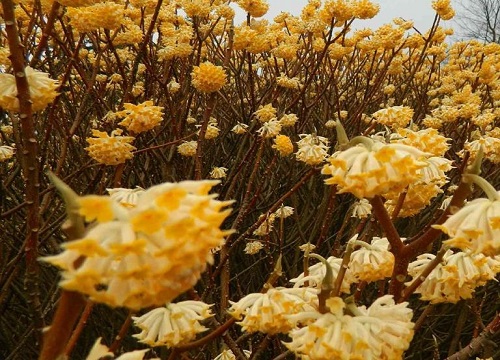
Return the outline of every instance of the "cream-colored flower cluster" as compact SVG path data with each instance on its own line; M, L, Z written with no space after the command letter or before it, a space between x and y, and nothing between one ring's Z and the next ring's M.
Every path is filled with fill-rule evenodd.
M415 292L421 295L421 299L436 303L446 302L455 303L463 299L471 299L476 288L483 285L490 280L495 279L496 274L500 272L500 257L487 257L482 254L473 254L469 252L455 252L448 250L440 263L425 279ZM427 265L435 258L435 254L421 254L414 262L410 263L408 270L409 275L414 279L418 279L420 275Z
M261 332L269 334L286 333L293 329L297 323L290 315L298 314L305 312L315 311L317 307L317 290L310 288L271 288L265 293L253 293L244 297L237 302L231 302L231 306L228 311L232 316L239 320L238 324L242 326L242 330L250 333L257 332Z
M305 163L308 165L317 165L325 161L325 160L328 155L329 146L329 142L327 138L313 134L299 134L300 139L297 143L298 147L298 150L295 154L297 160Z
M355 243L362 245L359 249L352 252L349 263L349 272L359 281L374 282L391 276L394 265L394 255L389 250L389 243L387 238L382 238L374 237L370 244L359 241Z
M32 109L34 112L43 110L48 104L52 103L58 94L56 90L58 87L58 81L49 78L49 74L35 70L29 66L25 68L25 73L29 88L30 94L30 99L32 103ZM18 94L14 75L8 74L0 74L0 107L8 111L19 112L19 101L17 97Z
M330 311L322 314L318 312L302 313L294 317L295 320L305 322L306 326L296 328L289 332L291 342L284 344L299 357L313 360L336 359L384 359L389 360L402 358L404 351L408 348L413 336L412 310L407 307L409 303L402 303L396 304L391 296L386 295L379 298L368 308L363 306L359 307L353 304L347 304L340 298L331 298L326 301Z
M93 137L86 138L86 140L89 145L85 149L93 159L102 164L109 165L116 165L124 163L127 160L133 157L133 151L137 149L131 144L135 138L131 136L122 136L122 130L118 129L111 132L111 137L105 132L96 130L92 130Z
M210 310L210 306L200 301L184 301L176 303L170 303L163 307L156 308L139 317L133 317L134 325L141 329L141 333L132 335L141 342L153 347L160 346L174 347L178 345L186 343L194 339L196 335L209 329L199 323L214 315Z
M451 238L444 242L446 245L475 253L481 253L487 255L496 255L500 254L500 192L497 192L497 197L492 199L486 198L479 198L466 203L465 206L452 215L441 225L434 225L435 228L439 229Z
M420 177L419 171L428 164L422 160L427 155L414 147L401 144L388 144L363 137L362 142L343 151L338 151L331 156L322 170L322 174L332 176L324 181L329 185L337 185L340 193L349 192L359 198L371 198L377 195L381 195L390 191L401 192L411 183Z
M45 261L62 269L62 278L60 286L68 290L77 291L89 296L93 301L102 302L114 307L122 306L135 309L164 304L195 285L205 268L207 263L212 261L211 249L222 245L224 239L231 231L220 230L220 226L230 211L227 207L232 201L218 201L208 192L218 181L203 180L161 184L147 189L138 197L136 205L131 208L124 207L109 196L85 196L78 199L79 213L88 221L96 221L83 238L62 244L64 251L57 255L45 257Z

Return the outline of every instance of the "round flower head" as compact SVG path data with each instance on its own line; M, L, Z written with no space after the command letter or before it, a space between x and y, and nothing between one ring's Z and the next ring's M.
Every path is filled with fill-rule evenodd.
M36 112L44 109L48 104L52 103L58 94L56 90L58 83L57 81L49 78L47 73L37 71L28 66L25 69L26 78L29 86L30 96L32 103L32 110ZM0 74L0 107L6 110L15 112L19 112L19 101L17 97L17 89L14 75L8 74Z
M367 218L371 213L372 209L372 205L370 203L367 199L360 199L360 200L356 202L353 206L352 214L351 217L363 218Z
M272 106L272 104L268 104L264 106L260 106L258 110L254 112L254 114L260 122L264 123L276 118L277 109Z
M110 1L108 2L99 2L94 5L90 6L75 8L67 7L67 16L69 17L71 26L78 32L89 32L97 30L101 28L111 30L119 28L122 24L124 16L124 9L122 5Z
M220 90L226 83L226 74L221 66L217 66L209 62L203 62L199 66L195 66L191 74L192 80L192 85L199 91L207 93L211 93Z
M486 255L496 255L500 254L500 192L495 191L492 186L488 184L488 198L479 198L466 203L465 206L452 215L441 225L434 225L433 227L439 229L448 235L451 239L444 241L446 245L464 250L469 250L475 253L482 253Z
M279 120L283 128L284 127L293 127L296 123L298 120L298 116L292 113L290 114L286 114L282 116Z
M269 6L266 0L238 0L236 3L245 11L251 15L249 16L256 17L260 17L264 16L267 12L269 8Z
M403 144L412 146L424 152L429 153L435 156L443 156L449 148L448 141L450 139L443 136L439 134L438 130L432 128L424 129L419 131L415 131L405 128L401 128L396 131L402 138L397 140L396 142Z
M193 157L196 155L197 147L197 141L186 141L188 142L184 142L177 147L177 152L183 156L189 157Z
M116 165L124 163L127 160L133 158L133 152L136 148L131 144L135 138L130 136L121 136L122 131L118 129L112 132L110 137L107 133L96 130L92 130L93 137L85 139L89 145L85 149L93 159L102 164L109 165Z
M349 264L349 270L359 281L374 282L391 276L394 265L394 255L388 250L389 244L387 238L381 238L375 237L370 244L358 242L356 244L362 244L361 248L352 252Z
M238 324L242 326L242 330L250 333L258 331L269 334L286 333L296 326L296 322L289 315L297 314L302 312L315 311L317 304L317 291L310 288L273 288L264 293L253 293L246 296L237 302L231 302L231 307L227 310L232 316L239 320Z
M276 149L278 151L280 155L284 157L289 155L294 152L292 151L294 150L293 145L289 137L285 135L277 135L272 146L272 148Z
M186 343L194 339L198 333L204 332L208 329L199 322L213 316L210 310L210 306L200 301L183 301L178 303L170 303L163 307L154 309L139 317L131 317L134 321L134 325L140 328L142 332L133 336L141 342L153 347L160 346L174 347L180 344Z
M421 295L421 299L436 303L446 302L455 303L463 299L470 299L476 287L484 285L489 280L494 279L496 275L500 270L500 258L494 258L486 257L482 254L472 254L468 252L459 252L455 253L449 249L443 257L441 263L437 265L418 288L415 292ZM414 262L410 263L408 270L409 275L414 278L418 278L427 265L436 257L432 254L421 254Z
M403 352L408 348L413 335L412 310L407 308L407 303L396 304L390 295L385 295L375 301L368 309L363 306L358 308L353 304L345 304L341 298L329 298L326 303L330 311L322 314L318 312L305 313L297 315L298 319L304 318L309 320L308 324L301 328L296 328L290 331L289 335L292 341L284 344L295 354L312 360L335 359L402 359ZM351 315L343 314L346 307Z
M136 134L150 130L159 125L163 118L163 107L154 106L152 101L146 101L138 105L134 105L126 102L124 105L125 110L116 113L117 116L122 116L126 117L118 124L128 129L127 130Z
M328 141L325 137L323 137L311 134L299 134L301 139L297 143L298 147L298 151L295 153L297 160L304 162L309 165L316 165L322 163L328 155L327 151L329 150Z
M329 164L323 165L322 174L332 176L324 181L329 185L338 185L340 193L349 192L359 198L370 198L392 191L403 191L411 183L419 178L419 170L427 164L418 159L426 154L413 147L399 144L387 144L363 137L363 142L346 150L334 153L328 160Z
M185 291L194 286L209 262L213 260L211 250L223 244L225 236L232 232L220 230L220 226L229 213L230 209L223 209L232 202L215 200L213 195L207 194L217 181L204 180L160 184L144 191L133 208L124 207L110 197L90 195L78 198L79 212L87 221L96 221L83 238L62 244L64 251L58 255L45 257L44 260L62 269L62 279L60 286L68 290L80 292L87 295L95 302L102 302L114 307L123 306L132 309L138 309L167 303Z

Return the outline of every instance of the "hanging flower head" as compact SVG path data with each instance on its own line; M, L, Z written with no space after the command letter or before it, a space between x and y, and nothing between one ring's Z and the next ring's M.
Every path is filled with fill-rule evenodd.
M371 198L391 191L402 191L411 183L419 178L419 170L428 164L418 159L427 155L414 147L398 144L388 144L362 137L356 146L352 146L346 150L335 152L328 160L329 164L323 165L322 174L332 176L324 181L329 185L337 185L340 193L349 192L359 198Z
M448 250L444 255L442 260L425 279L415 292L421 295L421 299L436 303L448 302L449 303L456 303L462 299L468 299L472 298L475 288L484 285L486 281L494 279L497 273L500 272L500 257L492 258L486 257L482 254L472 254L469 252L455 252ZM408 272L414 279L418 278L427 265L435 258L435 254L422 254L414 261L409 265Z
M41 111L56 98L58 94L56 90L58 86L58 81L49 78L49 74L35 70L29 66L25 68L26 78L28 82L33 111ZM0 106L6 110L15 112L19 112L19 101L17 97L17 89L14 75L8 74L0 74Z
M485 191L488 197L476 199L466 203L465 206L452 215L441 225L434 225L433 227L439 229L451 238L444 242L446 245L464 250L469 250L475 253L482 253L486 255L496 255L500 254L500 192L498 192L485 180L479 176L471 175L466 175L471 179L478 183Z
M324 137L311 134L299 134L301 139L297 143L298 147L298 151L295 153L297 160L304 162L309 165L316 165L321 163L324 161L328 154L327 152L329 148L328 144L328 140Z
M382 238L374 237L371 244L363 243L359 240L356 244L362 244L361 248L352 252L349 264L349 270L359 281L374 282L391 276L394 265L394 255L388 250L389 244L387 238Z
M408 303L395 304L392 296L386 295L379 298L368 308L363 306L359 307L352 303L347 304L340 298L330 298L326 302L330 311L322 314L318 312L302 313L292 317L297 320L306 320L306 326L292 330L288 333L292 341L284 344L298 356L306 356L310 360L331 359L400 359L412 340L413 336L412 310L407 307Z
M296 326L296 322L289 315L297 314L304 311L315 311L317 299L317 291L310 288L273 288L264 293L253 293L244 297L236 303L231 302L232 305L228 311L232 316L241 321L237 323L242 326L242 330L250 333L258 331L269 334L286 333Z
M183 301L176 303L170 303L163 307L154 309L139 317L132 317L135 326L139 327L142 331L138 334L132 335L140 341L152 347L157 346L163 346L172 347L189 342L195 338L197 334L209 330L199 322L213 316L213 314L210 310L210 306L200 301Z
M79 214L87 220L96 222L82 238L64 243L62 253L44 258L44 260L62 269L61 287L88 295L93 301L105 303L113 307L121 306L136 309L163 304L170 301L194 285L212 258L211 250L223 244L225 236L232 232L220 230L220 226L229 213L230 209L224 209L232 201L218 201L208 192L218 181L203 180L161 184L145 190L138 198L135 207L130 208L124 207L110 197L91 195L78 198Z

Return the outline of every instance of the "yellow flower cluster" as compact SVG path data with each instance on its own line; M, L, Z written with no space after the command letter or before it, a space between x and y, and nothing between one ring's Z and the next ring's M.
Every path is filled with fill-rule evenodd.
M14 154L14 148L10 146L4 145L0 145L0 162L3 162L8 160L12 158Z
M269 8L269 6L266 0L237 0L236 3L245 11L251 15L249 16L256 17L260 17L264 16L267 12Z
M297 161L301 161L309 165L317 165L321 163L325 160L328 155L329 146L328 145L329 142L327 138L313 134L299 134L300 139L297 143L298 147L298 151L295 153Z
M371 244L363 243L359 241L356 243L362 245L361 248L352 252L349 264L349 272L360 281L372 282L384 279L391 276L394 265L394 255L388 250L389 246L388 238L380 238L376 237L372 239Z
M242 330L250 333L257 332L263 332L271 335L279 333L287 333L295 327L297 322L291 315L298 314L304 312L315 311L317 307L317 290L310 288L273 288L264 293L253 293L244 297L237 302L231 302L231 306L228 311L232 316L239 320L238 324L242 326Z
M154 106L152 101L146 101L138 105L127 103L123 104L125 109L116 113L116 116L123 117L125 118L118 124L124 127L130 132L134 134L138 134L152 129L156 126L160 124L163 119L163 107L158 106Z
M329 185L337 185L340 193L349 192L359 198L371 198L377 195L381 195L390 191L401 192L411 183L419 178L419 170L428 164L419 159L425 157L425 153L413 147L400 144L387 144L364 137L361 143L346 150L334 153L328 160L329 164L323 165L322 174L332 176L324 181Z
M284 344L298 356L313 360L338 359L382 359L386 360L401 359L404 351L408 348L413 336L412 310L407 307L408 303L395 304L392 296L386 295L379 298L368 308L363 306L358 307L351 303L347 304L340 298L331 298L326 301L330 311L323 314L317 312L303 313L293 318L308 324L303 327L294 329L288 333L292 341ZM350 315L345 314L345 307L349 311Z
M292 143L289 137L285 135L277 135L274 140L274 145L273 143L272 148L276 149L279 153L280 155L284 157L289 155L293 153L294 148Z
M472 298L475 288L483 285L488 281L494 279L497 273L500 272L500 257L493 258L484 256L483 254L472 254L468 252L455 252L448 250L445 254L441 263L437 266L417 289L415 292L420 294L422 300L426 300L432 303L439 303L444 302L455 303L463 299L467 299ZM410 263L408 270L409 275L416 279L418 278L426 266L435 258L435 254L421 254L414 262Z
M272 106L272 104L267 104L263 106L260 106L258 110L254 112L254 114L259 121L260 122L264 123L276 118L277 114L277 109Z
M163 307L154 309L139 317L132 317L135 326L139 327L142 331L138 334L132 335L141 342L153 347L160 346L174 347L181 344L186 343L194 339L196 335L209 329L200 324L201 321L213 316L213 314L210 310L210 306L200 301L184 301L176 303L170 303Z
M28 66L25 69L26 78L28 82L33 111L40 111L47 107L48 104L52 103L58 94L56 90L58 86L58 81L49 78L49 74L37 71ZM14 75L8 74L0 74L0 107L8 111L19 112L19 101L17 97L17 89Z
M226 83L226 74L224 70L221 66L217 66L209 62L205 62L197 66L195 66L191 74L192 80L192 84L194 88L201 92L207 93L211 93L220 90Z
M106 132L96 130L92 130L93 137L87 138L86 140L89 145L85 149L93 159L102 164L109 165L116 165L124 163L127 160L133 157L133 152L136 148L131 144L135 138L131 136L121 136L122 131L118 129L112 132L110 137Z
M376 122L389 127L393 129L397 129L405 127L412 120L414 112L410 107L404 106L394 106L379 110L372 114Z
M62 268L62 279L59 285L68 290L77 291L89 296L93 301L105 303L114 307L122 306L137 310L143 308L167 303L196 284L208 262L212 261L211 250L224 242L224 237L232 232L220 230L220 226L231 210L225 208L233 202L216 200L208 193L218 181L204 180L162 184L149 188L139 197L136 205L131 208L124 207L108 196L85 196L78 199L79 213L88 221L97 221L82 238L62 244L64 251L60 254L43 258L47 262Z
M441 225L434 225L434 227L442 231L451 238L443 242L451 247L455 247L466 251L470 251L487 255L496 255L500 254L500 192L497 192L497 197L492 199L484 198L479 198L466 203L465 206L452 215Z
M186 141L188 142L184 142L177 147L177 152L183 156L189 157L193 157L196 155L197 149L197 141Z
M79 32L89 32L101 29L113 30L119 28L122 23L124 15L124 10L123 6L114 2L102 2L91 6L70 8L67 9L67 15L70 19L70 23L75 30Z

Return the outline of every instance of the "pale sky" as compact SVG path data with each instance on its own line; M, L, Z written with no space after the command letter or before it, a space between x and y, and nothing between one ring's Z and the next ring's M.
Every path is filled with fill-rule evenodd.
M380 10L378 14L375 18L367 20L355 20L353 28L363 28L365 27L376 28L383 24L391 22L395 17L402 17L406 20L413 20L416 28L422 33L426 31L431 27L435 14L431 6L432 0L372 0L380 5ZM269 11L265 18L270 20L282 11L289 12L294 15L299 15L301 10L307 2L307 0L268 0L270 7ZM243 12L238 12L236 20L237 24L244 20ZM454 27L453 21L449 21L440 23L446 27ZM453 6L458 1L452 1Z

